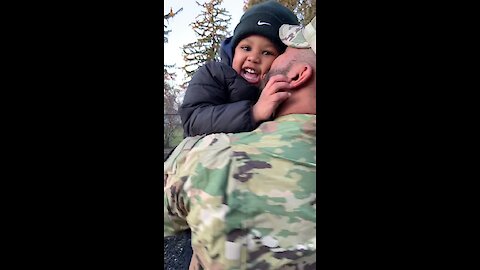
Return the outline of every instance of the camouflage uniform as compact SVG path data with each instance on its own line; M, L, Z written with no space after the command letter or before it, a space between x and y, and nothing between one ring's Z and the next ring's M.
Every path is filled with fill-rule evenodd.
M273 121L263 123L255 131L235 134L216 134L188 138L183 141L164 164L164 237L169 236L190 227L192 231L193 258L189 269L315 269L316 259L316 115L294 114L280 117Z
M311 48L316 54L316 15L310 23L303 27L296 25L291 25L283 24L279 29L279 36L283 43L290 47L297 48Z

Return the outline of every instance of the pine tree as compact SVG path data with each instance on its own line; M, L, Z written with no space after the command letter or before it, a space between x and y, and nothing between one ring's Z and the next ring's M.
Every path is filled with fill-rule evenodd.
M164 64L164 113L175 113L177 108L176 100L178 95L178 90L176 90L173 84L175 76L174 72L168 71L175 68L175 65ZM173 8L170 8L170 12L164 15L164 20L167 21L175 16L179 12L183 10L181 7L177 12L173 12ZM167 29L166 24L164 27L164 43L168 43L168 35L172 30Z
M170 11L170 12L164 15L164 20L168 20L167 21L171 18L172 18L176 15L181 11L183 10L183 7L178 10L175 12L173 12L173 8L171 6ZM168 41L167 35L172 31L168 29L167 30L167 25L164 25L164 43L167 43Z
M196 21L190 24L190 25L199 39L182 47L182 53L185 61L185 65L183 68L186 74L187 81L189 80L198 67L208 60L220 60L218 52L222 41L230 35L228 28L231 18L228 11L220 6L223 2L223 0L208 0L202 4L197 1L196 2L198 6L202 7L201 14L196 17Z
M171 69L175 69L175 65L164 64L164 99L163 97L164 105L164 148L170 148L174 146L173 140L176 132L181 124L177 114L179 105L178 98L180 91L174 84L176 73L168 71ZM167 21L175 16L179 12L184 8L180 8L175 14L171 8L169 13L164 15L164 20ZM164 43L168 43L168 35L172 30L168 29L166 25L164 27Z
M175 69L175 65L164 64L164 113L176 113L178 102L176 102L178 95L178 91L173 84L175 77L175 73L168 70ZM175 12L170 7L170 12L164 15L164 20L167 21L172 18L184 9L181 8ZM166 25L164 27L164 43L168 43L168 34L173 30L167 29Z
M299 21L302 25L308 24L316 15L316 0L278 0L276 1L293 11L294 14L296 14ZM244 11L256 4L261 3L268 0L244 0Z
M176 132L181 125L178 115L178 108L179 104L178 101L178 97L180 90L176 88L173 84L175 78L175 74L171 73L164 69L164 148L170 148L174 146L173 140Z

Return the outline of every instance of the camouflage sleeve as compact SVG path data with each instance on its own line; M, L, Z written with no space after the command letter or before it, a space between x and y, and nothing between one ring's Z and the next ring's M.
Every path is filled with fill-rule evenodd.
M184 201L185 197L182 191L183 181L179 179L174 176L168 178L169 185L164 187L164 237L171 236L180 231L188 229L188 225L186 222L186 216L187 210L185 206L188 205L188 202Z
M306 122L309 118L297 120L294 116L288 116L281 127L277 122L266 123L257 131L229 136L225 134L211 134L194 143L196 147L180 146L165 163L164 208L165 223L164 228L166 237L189 227L192 231L192 248L194 252L191 265L202 266L194 269L315 269L316 261L316 201L315 123ZM302 131L296 136L291 136L290 131L300 129L300 124Z
M189 200L184 190L184 185L192 171L190 171L191 167L187 167L186 160L189 152L193 147L203 136L185 138L176 148L164 164L164 237L171 236L178 232L189 228L186 219L189 208Z
M164 237L173 235L178 232L189 228L198 216L198 213L188 216L191 210L191 202L207 201L209 189L218 190L222 184L225 185L227 177L226 173L229 168L225 165L229 162L228 152L224 150L228 147L228 137L224 134L214 134L207 136L199 136L185 139L175 150L170 157L164 164ZM200 190L199 185L208 190Z

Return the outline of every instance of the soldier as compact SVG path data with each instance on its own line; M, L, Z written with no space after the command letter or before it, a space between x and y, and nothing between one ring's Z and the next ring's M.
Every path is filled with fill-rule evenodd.
M292 95L276 109L275 120L263 123L254 131L232 134L221 133L185 138L164 164L164 238L191 228L193 255L189 269L314 269L316 265L316 65L315 55L316 22L315 18L305 27L283 25L278 35L289 48L273 62L266 86L277 91L287 91Z

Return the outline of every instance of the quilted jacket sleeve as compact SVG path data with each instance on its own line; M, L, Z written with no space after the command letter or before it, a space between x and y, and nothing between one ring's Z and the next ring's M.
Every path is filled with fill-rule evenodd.
M184 99L180 109L180 114L184 130L184 136L194 136L203 134L220 133L231 133L251 131L257 127L253 120L252 112L252 108L259 96L259 91L257 87L251 85L236 73L230 66L217 62L209 62L199 68L192 78L186 91Z

